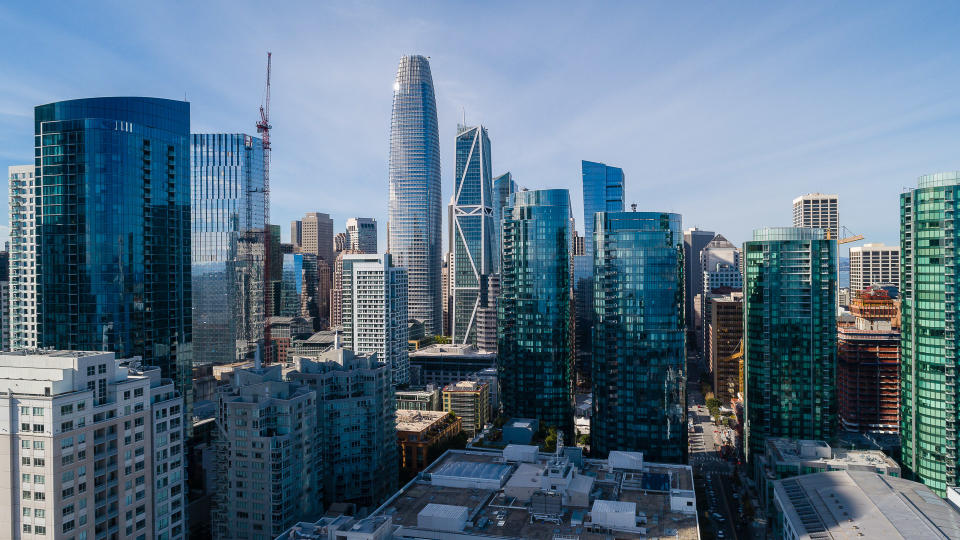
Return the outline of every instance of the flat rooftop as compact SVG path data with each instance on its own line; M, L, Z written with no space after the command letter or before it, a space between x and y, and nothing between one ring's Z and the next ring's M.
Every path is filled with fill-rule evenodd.
M924 485L899 478L861 471L831 471L800 476L778 481L775 485L776 496L782 501L787 501L784 509L785 517L797 526L800 538L867 539L893 539L920 538L939 539L960 538L960 513L945 500L940 498Z
M900 467L895 461L879 450L855 450L833 449L824 441L771 438L767 443L777 460L781 462L810 463L820 463L828 466L848 468L862 468L874 471L878 469L899 471Z
M371 515L390 515L394 524L410 530L399 536L417 536L418 517L427 505L440 504L466 508L468 517L464 529L451 534L492 538L554 539L566 535L583 540L634 539L667 537L682 540L695 540L699 539L695 500L690 514L671 510L671 489L689 489L689 497L693 497L692 470L687 466L659 464L647 464L642 472L610 469L605 460L584 460L583 468L575 468L574 484L592 484L587 506L570 506L565 503L556 521L531 519L531 503L505 493L512 486L525 483L550 466L553 454L538 454L534 462L519 463L505 460L502 452L450 450ZM635 503L636 518L642 517L646 519L644 535L639 531L593 531L591 510L596 500ZM479 481L475 485L451 486L450 478L475 478ZM443 485L433 484L432 474L445 477L448 481ZM476 485L496 485L499 479L504 482L500 489L485 489Z
M435 423L449 414L448 412L440 411L425 411L400 409L396 411L396 427L397 431L403 431L420 432L425 430Z
M486 351L482 351L471 345L460 345L434 344L409 353L409 357L438 357L451 356L470 357L495 359L497 355L495 352Z

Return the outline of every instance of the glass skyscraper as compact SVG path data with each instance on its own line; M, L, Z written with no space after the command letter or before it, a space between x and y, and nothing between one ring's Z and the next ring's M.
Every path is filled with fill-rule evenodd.
M960 208L960 172L947 172L919 177L918 187L900 194L901 231L901 287L900 291L902 316L901 337L901 398L900 429L903 466L914 476L943 497L948 486L958 485L960 478L957 467L960 456L960 441L957 436L960 396L957 389L960 337L956 299L958 262L954 247L960 245L960 230L954 222Z
M837 421L836 392L837 337L836 316L837 242L827 238L822 229L783 227L754 230L752 240L745 243L744 307L745 445L748 455L763 454L766 440L771 437L799 439L830 440L835 430Z
M493 179L493 205L494 245L497 251L497 255L494 261L495 269L495 273L500 273L500 255L502 251L501 232L501 222L503 218L503 210L507 206L510 195L518 190L517 183L513 180L511 172L507 172Z
M606 164L588 161L581 161L582 171L585 237L584 244L584 255L592 257L594 248L594 220L596 212L624 212L624 174L621 168L607 166Z
M192 336L191 327L190 103L183 101L136 97L78 99L47 104L35 107L36 203L36 307L38 346L58 349L114 351L119 359L139 355L145 364L160 366L163 376L174 380L189 409L191 401Z
M542 427L554 427L572 437L573 411L571 328L571 274L572 218L568 191L559 189L514 192L505 210L502 227L503 253L500 296L498 306L498 353L497 362L501 404L506 417L536 418Z
M265 213L268 202L265 195L262 140L245 134L193 134L191 148L192 184L192 239L193 339L194 363L225 364L246 357L263 337L266 313L264 309L265 233Z
M495 243L493 215L493 202L490 145L486 129L482 126L459 126L456 142L456 160L453 215L452 240L454 262L453 285L453 310L452 341L458 344L475 344L477 335L477 312L480 306L481 286L487 281L481 278L494 272L494 259L499 259L499 248Z
M389 198L388 249L396 265L407 269L409 284L408 304L410 317L423 323L428 334L442 334L441 283L442 236L442 213L439 140L436 104L430 66L427 58L417 55L402 57L398 68L394 90L391 126L389 170Z
M685 393L686 373L683 289L683 239L680 214L641 212L601 212L596 215L594 270L593 390L594 410L591 419L591 450L603 456L614 450L643 451L645 459L661 462L683 463L686 451Z

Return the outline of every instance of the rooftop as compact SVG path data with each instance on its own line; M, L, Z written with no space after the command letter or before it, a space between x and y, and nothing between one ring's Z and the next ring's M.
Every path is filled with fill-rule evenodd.
M426 411L398 409L396 412L396 427L397 431L421 432L427 429L435 423L441 420L450 413L442 411Z
M960 538L960 512L923 485L898 478L860 471L832 471L800 476L778 481L774 485L776 499L782 503L784 515L797 529L800 538L869 539L929 538L934 539Z
M859 469L874 472L900 471L900 468L895 461L879 450L834 450L826 442L811 440L797 440L781 438L772 438L767 441L768 449L778 462L810 463L820 463L830 468Z
M470 537L552 539L567 536L584 540L599 540L613 537L627 539L666 537L690 540L698 539L692 472L688 466L647 463L631 469L618 469L605 460L584 460L581 468L562 455L538 453L535 447L513 446L504 451L476 451L450 450L374 512L371 516L390 516L397 529L394 537L465 538ZM641 453L625 453L636 457L630 463L642 463Z
M482 391L484 387L488 386L487 382L469 381L461 381L445 386L443 390L445 392L475 392Z
M434 344L409 353L409 357L433 357L456 356L461 356L483 358L489 358L492 362L496 357L496 353L488 351L480 351L476 346L470 345L460 345Z

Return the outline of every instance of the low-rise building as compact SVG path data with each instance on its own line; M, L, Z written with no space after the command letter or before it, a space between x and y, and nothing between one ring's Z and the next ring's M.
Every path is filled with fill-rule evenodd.
M462 422L460 418L444 411L416 410L398 410L396 431L401 454L401 467L409 472L420 472L434 459L440 455L440 445L461 433Z
M319 331L305 338L301 337L292 339L290 350L288 357L294 357L301 356L314 357L334 347L341 336L341 331L338 327L332 329Z
M481 370L496 367L497 352L491 351L481 351L472 345L456 345L434 344L409 353L410 366L419 366L421 374L421 385L431 384L441 387L463 380L470 380L474 374Z
M780 480L774 483L774 500L772 518L774 539L806 540L852 538L895 540L900 539L947 539L960 538L960 512L922 484L868 471L845 470L825 472Z
M120 361L110 352L48 351L9 352L0 355L0 386L6 391L0 395L0 446L5 449L5 471L0 476L0 502L8 511L0 538L42 538L95 537L112 528L118 538L163 538L173 540L185 538L185 480L183 399L175 389L172 380L161 378L159 367L139 366L139 360Z
M305 339L313 334L313 321L309 318L290 316L275 316L268 319L270 330L270 337L273 347L268 348L268 362L286 363L289 358L289 353L294 339ZM275 348L276 358L270 358L271 351Z
M454 414L463 419L463 430L472 436L482 429L490 421L489 387L487 383L475 381L460 381L443 388L443 410Z
M441 390L431 385L424 388L401 390L395 392L397 406L397 410L442 411Z

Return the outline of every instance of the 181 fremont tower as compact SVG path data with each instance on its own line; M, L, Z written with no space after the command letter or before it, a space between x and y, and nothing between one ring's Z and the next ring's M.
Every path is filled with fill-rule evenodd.
M389 170L389 200L388 249L397 266L406 268L408 275L408 317L423 322L426 331L431 334L441 334L441 271L442 227L440 161L438 123L432 76L427 58L418 55L402 57L395 81L391 127Z

